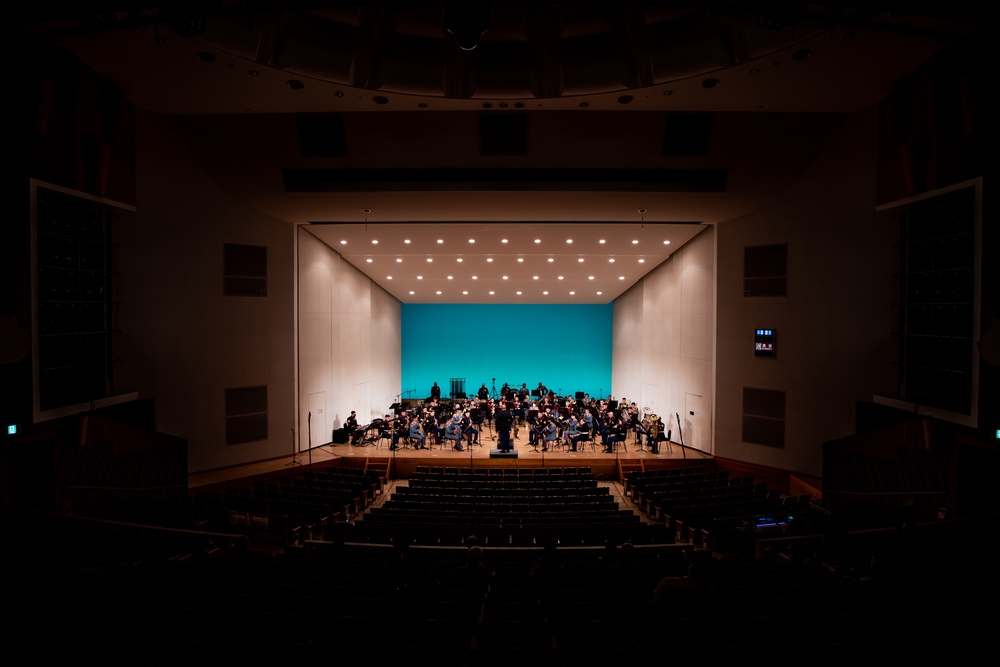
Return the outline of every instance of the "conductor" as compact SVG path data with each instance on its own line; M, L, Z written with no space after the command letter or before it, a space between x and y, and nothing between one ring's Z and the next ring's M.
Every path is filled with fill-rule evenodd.
M435 400L439 400L441 396L441 389L435 381L430 390L430 398Z
M513 447L510 436L510 432L513 420L512 415L508 407L506 402L502 402L496 416L495 420L497 431L499 435L499 442L498 449L503 452L513 451Z

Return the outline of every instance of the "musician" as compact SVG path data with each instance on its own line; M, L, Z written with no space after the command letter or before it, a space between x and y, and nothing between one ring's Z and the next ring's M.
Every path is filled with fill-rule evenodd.
M427 449L426 440L426 436L423 430L419 416L415 414L410 423L409 428L408 437L414 441L414 449Z
M526 383L522 383L521 387L518 391L518 399L522 404L526 402L530 397L530 392L527 387Z
M627 423L622 421L616 417L613 411L608 411L606 423L607 433L603 443L605 446L604 453L614 453L615 444L619 442L624 442L627 436Z
M408 423L404 416L400 414L393 422L390 450L394 451L399 448L399 440L408 436Z
M453 442L453 449L457 451L464 451L464 448L462 444L462 423L460 414L456 414L448 423L445 429L445 439Z
M652 454L659 454L659 448L660 434L662 430L662 425L659 416L653 414L650 418L650 425L647 440L647 444Z
M645 435L647 444L651 449L652 445L650 439L650 430L652 426L652 420L649 412L647 408L643 415L642 419L636 427L637 435L637 439L641 446L642 438Z
M498 447L500 451L505 452L512 451L513 447L510 436L510 431L512 423L512 415L505 402L501 402L499 409L496 415L496 427L499 438L499 443Z
M465 410L462 414L461 421L463 433L467 439L470 446L474 444L479 444L479 430L473 421L469 410Z
M558 427L555 419L547 419L543 435L543 444L542 451L548 451L549 447L549 443L553 443L557 441L558 437Z
M425 408L423 421L424 431L429 441L433 437L433 442L440 443L442 439L440 426L436 415L434 411L428 408Z
M345 425L348 427L348 431L350 435L350 445L362 446L365 433L369 425L359 425L355 411L352 411Z
M489 391L484 382L478 390L477 395L478 400L489 400Z
M430 398L433 400L439 400L441 396L441 389L435 381L430 390Z
M564 430L563 435L566 444L571 447L570 451L577 451L575 438L580 434L579 428L579 421L575 413L571 412Z

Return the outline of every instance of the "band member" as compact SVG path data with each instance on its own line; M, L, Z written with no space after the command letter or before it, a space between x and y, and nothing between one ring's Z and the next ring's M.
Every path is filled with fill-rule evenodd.
M659 454L659 446L661 427L660 418L656 415L650 415L650 424L648 432L647 444L652 454Z
M613 412L609 411L605 422L608 434L604 440L605 450L606 453L613 453L616 443L625 441L628 429L626 423L617 418Z
M409 431L407 421L405 417L401 415L394 420L393 425L392 442L391 440L390 450L395 450L399 448L399 443L400 439L407 437Z
M556 422L553 418L547 421L543 434L543 444L542 451L548 451L549 447L549 443L555 443L558 438L558 427Z
M577 451L574 439L579 435L579 421L575 413L571 412L563 432L563 437L566 444L571 447L570 451Z
M489 397L489 391L484 382L478 390L477 394L477 398L481 400L487 400Z
M461 416L457 414L448 423L445 429L445 438L453 443L453 449L460 451L464 451L464 448L462 444L462 427Z
M423 422L424 428L424 432L428 439L432 439L436 443L440 444L442 439L441 429L436 415L433 410L425 409Z
M479 444L479 430L474 423L471 417L470 410L465 410L461 417L462 431L467 439L470 446L474 444Z
M441 395L441 389L435 381L430 390L430 399L435 400L440 399Z
M427 449L426 442L426 436L423 430L419 416L414 415L410 423L409 428L408 437L414 441L414 449Z

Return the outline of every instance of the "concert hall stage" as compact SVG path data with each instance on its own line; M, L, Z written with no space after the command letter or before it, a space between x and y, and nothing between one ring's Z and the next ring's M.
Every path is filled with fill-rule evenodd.
M616 453L604 453L602 445L581 444L577 453L561 447L550 448L546 453L527 444L526 433L522 430L522 438L513 439L517 458L491 458L490 453L497 445L489 434L481 439L481 443L459 452L446 445L430 445L428 449L415 449L409 446L392 451L386 442L361 446L327 443L291 456L219 470L189 475L189 487L196 487L244 477L295 469L299 467L341 465L386 468L392 478L409 478L419 465L468 468L514 468L589 467L594 474L609 480L620 479L622 472L651 467L678 467L688 464L702 462L711 457L703 452L682 446L678 443L661 443L659 454L654 454L644 446L641 450L632 439Z

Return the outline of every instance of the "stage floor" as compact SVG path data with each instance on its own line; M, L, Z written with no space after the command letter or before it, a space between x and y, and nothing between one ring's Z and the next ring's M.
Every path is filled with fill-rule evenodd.
M448 446L431 445L425 450L406 447L391 451L386 441L364 446L327 443L291 456L189 475L189 487L198 487L236 479L314 465L336 465L336 460L341 459L350 466L388 465L392 477L407 477L419 465L466 467L545 467L590 466L592 471L609 479L617 478L623 468L670 465L702 462L712 457L699 450L683 447L678 443L660 443L659 454L652 454L645 445L640 449L633 437L614 454L604 453L602 444L581 443L577 452L566 451L564 447L551 447L546 453L528 444L528 431L522 428L513 440L516 457L493 457L490 453L497 449L497 442L488 430L480 439L480 443L460 452Z

